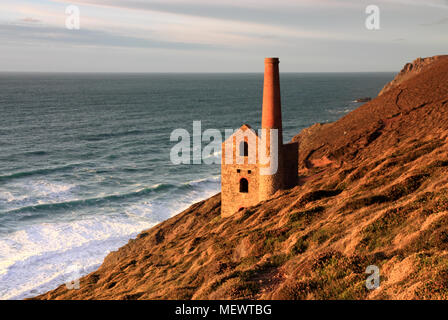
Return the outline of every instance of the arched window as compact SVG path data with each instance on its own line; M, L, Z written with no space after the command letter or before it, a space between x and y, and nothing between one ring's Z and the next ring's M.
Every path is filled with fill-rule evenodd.
M239 152L240 156L248 156L248 143L245 141L244 141L240 143Z
M240 180L240 193L248 193L248 188L249 188L248 184L248 180L244 178L243 178L241 179Z

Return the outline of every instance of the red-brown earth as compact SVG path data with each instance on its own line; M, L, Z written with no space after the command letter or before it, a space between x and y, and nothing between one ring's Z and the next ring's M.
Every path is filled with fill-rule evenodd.
M293 189L279 192L272 198L253 207L249 207L229 218L220 218L220 194L195 204L183 212L142 233L119 250L108 255L99 269L80 279L80 290L69 290L63 285L36 298L41 299L448 299L448 56L418 60L408 65L377 97L334 123L318 124L304 130L292 140L300 142L299 157L300 185ZM365 286L365 268L370 265L378 265L382 282L379 289L368 291Z

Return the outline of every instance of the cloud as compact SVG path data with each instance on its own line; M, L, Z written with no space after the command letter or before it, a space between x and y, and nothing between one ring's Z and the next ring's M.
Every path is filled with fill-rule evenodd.
M433 8L448 9L448 1L446 0L381 0L384 2L393 2L401 4L411 5L416 6L431 7Z
M218 48L214 45L169 41L163 41L154 39L125 36L107 32L84 29L76 30L69 30L62 28L43 26L35 26L12 24L4 24L0 26L0 38L3 43L9 42L20 43L28 43L33 42L37 43L48 42L65 44L69 45L115 47L142 48L154 48L184 50L198 50L213 49Z
M27 17L22 19L19 21L30 23L37 23L41 22L41 20L30 17Z
M375 0L382 11L382 23L380 32L371 32L365 28L365 6L373 2L368 0L42 0L1 0L0 25L0 42L8 52L2 49L2 63L8 71L16 61L15 69L36 69L38 64L25 66L25 59L39 60L39 70L68 69L62 64L55 68L54 60L65 61L67 55L74 57L82 53L79 64L84 71L101 64L106 71L101 55L109 57L108 67L112 70L137 70L149 60L150 70L212 70L259 70L255 61L266 55L278 55L290 61L303 61L295 70L323 70L346 63L352 66L352 70L367 70L369 66L364 66L366 56L371 54L371 61L380 61L377 55L390 62L386 55L393 54L403 60L403 52L409 57L431 54L436 51L446 51L447 45L444 19L448 2L439 0ZM65 30L66 5L78 5L81 10L81 30ZM423 28L418 23L444 26ZM221 66L215 67L222 61L228 61Z
M308 10L316 10L316 7L335 1L323 0L308 0L304 1L278 0L276 2L264 0L227 1L219 0L208 1L202 0L148 0L144 1L140 0L52 0L54 7L47 8L56 18L41 20L54 26L61 26L65 17L64 4L74 4L80 6L81 14L81 25L92 30L100 30L122 36L128 35L132 38L145 38L149 35L156 41L174 43L196 43L205 46L237 47L264 46L288 45L292 41L300 41L304 39L363 40L364 36L349 31L356 30L363 30L364 24L356 22L359 28L353 29L353 22L343 16L339 17L333 13L329 18L325 11L317 10L313 16ZM341 2L348 4L353 4L355 0ZM358 10L360 17L364 15L364 10ZM325 28L329 24L334 24L332 28ZM38 5L35 10L42 9ZM339 13L345 14L341 8Z
M419 25L421 26L432 26L437 25L448 24L448 17L446 17L441 19L440 19L436 21L428 23L423 23Z
M36 4L24 6L18 2L13 9L21 15L40 19L42 23L33 25L40 28L36 30L30 30L17 36L12 33L9 39L4 35L6 41L11 42L26 41L28 46L33 40L38 45L40 41L53 42L57 45L62 45L65 40L68 44L143 48L150 47L159 47L182 50L186 48L193 50L213 49L218 47L250 49L254 47L267 47L290 46L291 42L298 42L305 39L356 40L364 39L362 35L351 34L339 28L329 30L324 28L326 23L319 25L319 17L286 10L286 6L297 8L296 1L278 0L280 4L277 8L272 1L261 0L257 2L250 0L240 2L229 0L229 4L221 0L212 1L196 0L147 1L135 0L124 1L120 0L69 0L52 0L52 5L42 6ZM43 27L54 28L49 30L61 30L64 26L65 12L63 4L75 4L81 7L81 32L69 34L55 31L47 36ZM300 1L300 5L308 7L327 2L324 0ZM258 2L264 5L254 8ZM159 10L151 12L151 8ZM99 39L94 40L95 34ZM26 23L31 27L31 22Z
M326 0L278 0L274 1L270 0L244 0L246 1L237 0L170 0L71 0L70 4L97 6L143 11L147 11L203 18L209 18L232 21L254 22L267 24L280 25L300 25L304 23L313 21L309 16L309 12L321 12L327 10L344 11L349 8L358 9L364 6L359 1L351 0L342 0L338 1ZM70 3L65 0L52 0L57 2Z

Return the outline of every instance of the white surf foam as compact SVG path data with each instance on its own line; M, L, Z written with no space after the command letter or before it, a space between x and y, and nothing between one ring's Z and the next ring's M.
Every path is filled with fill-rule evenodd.
M23 180L19 181L15 181L5 184L0 190L0 208L7 210L13 210L18 208L46 203L54 203L68 201L76 199L76 192L77 186L72 184L42 180Z
M184 185L188 185L194 188L182 194L178 194L178 191L174 190L175 194L167 194L150 201L144 201L138 202L128 207L125 212L129 215L147 219L151 219L151 221L163 221L180 212L188 208L192 204L214 195L220 191L220 177L218 176L208 178L195 180L184 183Z
M40 223L0 237L0 299L21 299L34 296L55 288L73 278L73 268L77 269L80 276L90 273L98 267L109 252L117 249L140 232L178 213L194 203L219 192L220 186L219 177L208 178L187 182L192 188L181 192L174 190L150 201L142 200L124 208L121 214L108 215L107 212L100 212L95 216L71 222ZM56 192L58 194L71 189L67 188Z
M71 268L77 265L82 266L81 276L91 271L98 266L109 252L120 247L142 230L150 227L155 223L123 217L112 217L103 216L69 223L48 223L31 226L0 239L0 299L20 299L36 295L66 282Z

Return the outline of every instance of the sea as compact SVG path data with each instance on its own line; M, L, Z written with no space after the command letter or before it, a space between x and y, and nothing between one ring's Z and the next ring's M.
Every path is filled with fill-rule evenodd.
M193 121L201 121L202 132L208 129L237 129L245 122L258 129L261 121L263 74L90 74L0 73L0 299L23 299L38 295L97 269L107 254L121 247L140 232L170 218L196 202L220 192L220 165L216 163L208 164L174 164L171 160L171 150L178 142L170 138L175 129L184 129L193 136ZM335 121L361 105L354 99L365 97L375 97L384 85L393 78L394 73L281 73L281 84L284 140L288 141L303 129L317 122L323 123ZM209 156L219 158L221 151L217 150ZM190 151L204 146L192 145Z

